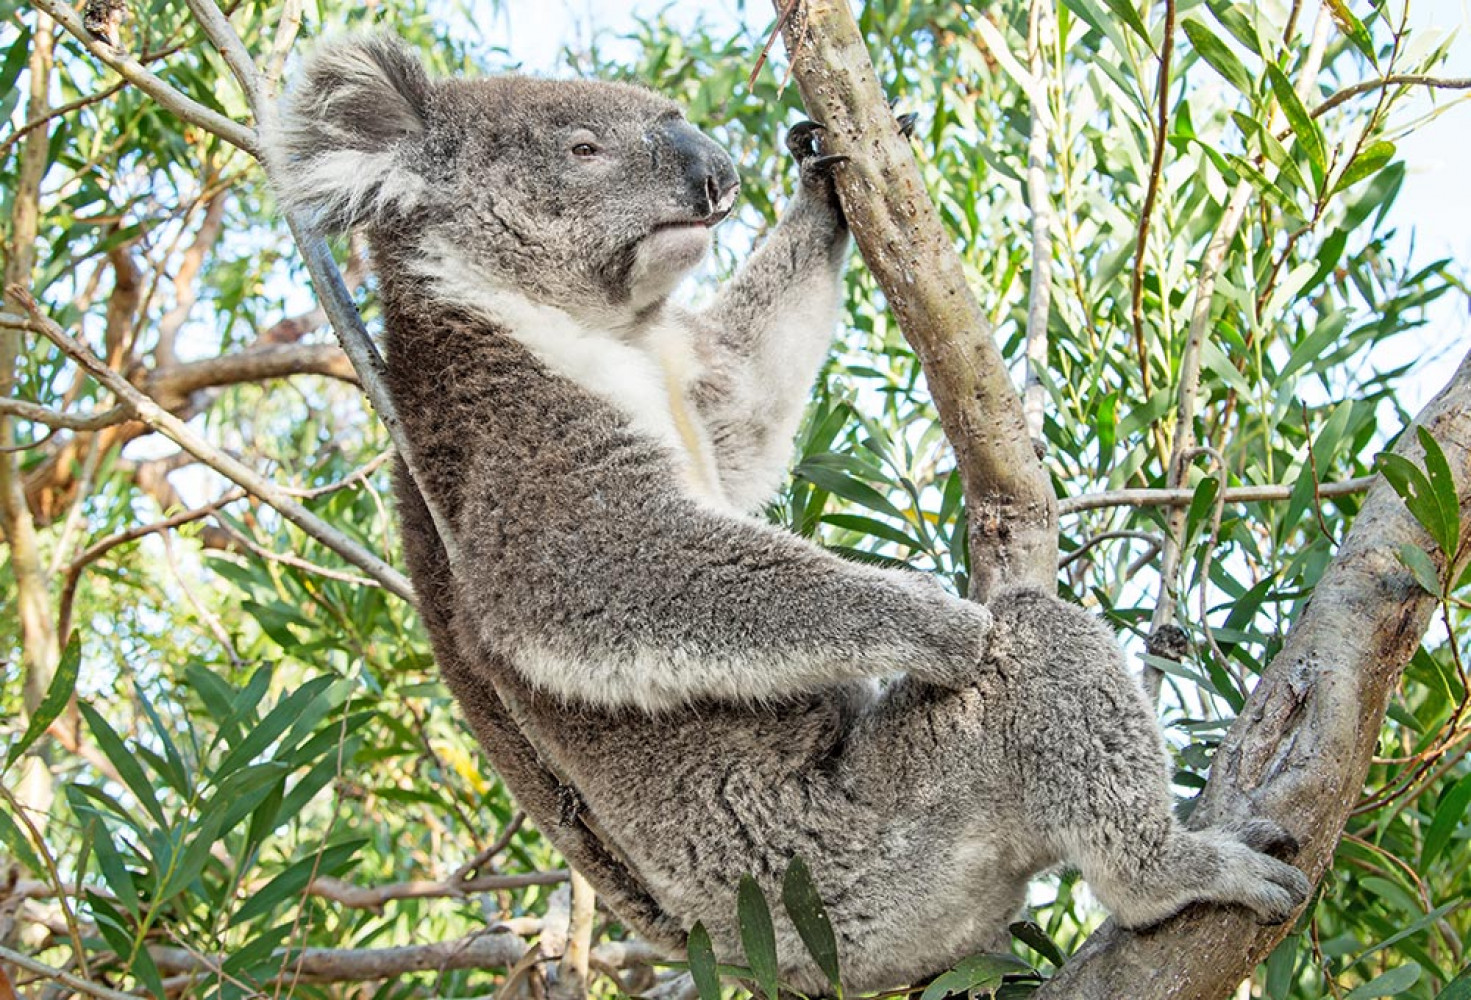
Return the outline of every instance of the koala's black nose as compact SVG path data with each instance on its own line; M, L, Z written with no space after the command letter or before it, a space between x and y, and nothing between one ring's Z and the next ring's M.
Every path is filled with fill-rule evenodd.
M738 177L729 156L718 144L683 120L672 119L662 126L660 138L668 159L678 172L689 201L688 206L695 218L712 225L724 218L734 205L739 186Z

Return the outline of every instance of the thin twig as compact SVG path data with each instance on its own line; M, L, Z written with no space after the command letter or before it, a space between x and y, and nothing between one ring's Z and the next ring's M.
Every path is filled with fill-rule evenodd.
M518 809L513 815L497 837L495 841L456 869L449 879L451 883L461 885L477 876L481 868L488 866L497 855L507 848L526 821L526 814Z
M1152 393L1148 351L1145 343L1142 299L1146 248L1149 231L1161 181L1165 150L1168 137L1170 67L1173 48L1176 8L1175 0L1166 0L1156 91L1158 107L1155 141L1150 171L1137 229L1134 265L1131 286L1131 310L1133 333L1146 399ZM1159 301L1166 300L1162 288Z
M80 97L68 103L51 108L44 113L26 121L0 143L0 159L2 159L12 146L26 135L54 120L112 97L130 83L125 79L121 79L100 91ZM184 48L186 43L178 42L160 49L139 55L138 62L143 66L174 54Z
M140 1000L136 995L116 990L46 964L4 946L0 946L0 960L11 963L32 973L66 986L80 993L102 1000Z
M780 34L783 27L801 0L789 0L780 12L755 62L747 80L746 87L748 91L752 89L761 70L767 61L770 51Z
M1029 71L1031 75L1027 179L1028 202L1032 215L1031 271L1025 345L1026 367L1023 395L1023 410L1027 431L1040 454L1044 446L1044 423L1046 392L1042 377L1047 367L1052 271L1052 206L1046 171L1049 142L1048 134L1051 115L1047 104L1052 90L1046 85L1046 56L1053 44L1055 32L1052 20L1052 0L1031 0L1027 46Z
M31 132L60 117L104 100L114 95L127 85L128 81L120 80L100 91L82 97L63 105L50 109L46 113L24 123L0 142L0 160L4 157L15 143Z
M58 896L58 901L72 946L74 960L84 976L90 975L80 927L74 909L65 897L65 886L55 858L49 848L42 833L31 819L25 806L4 786L0 784L0 798L4 799L17 820L26 830L35 846L36 852Z
M1076 549L1064 555L1059 562L1059 570L1065 569L1100 544L1109 540L1128 539L1144 541L1151 547L1150 555L1158 551L1162 543L1159 534L1134 530L1117 530L1103 532L1089 537Z
M1445 89L1462 90L1471 89L1471 78L1441 78L1420 74L1391 74L1384 77L1365 81L1346 87L1332 94L1310 112L1311 117L1316 118L1354 97L1379 89L1394 86L1423 86L1433 89Z
M58 606L58 634L64 644L70 633L72 611L76 591L83 569L113 549L155 533L165 531L207 517L221 508L246 496L248 492L242 487L235 487L207 504L108 537L87 548L68 565L64 579Z
M1153 506L1188 507L1194 497L1194 490L1187 488L1126 488L1059 499L1059 514L1074 514L1108 507L1149 507ZM1222 491L1224 503L1246 503L1280 501L1290 499L1296 487L1294 483L1229 488ZM1376 476L1366 476L1332 483L1324 483L1319 487L1318 496L1325 498L1337 497L1366 491L1375 480Z
M278 552L260 544L225 521L219 520L219 527L240 545L264 561L292 567L306 573L359 586L379 586L378 582L370 578L321 565L287 552Z
M244 668L244 662L234 647L232 640L221 619L207 607L196 593L196 589L185 580L175 557L171 533L166 531L161 533L160 539L163 546L166 562L180 591L199 619L203 622L235 668Z
M60 412L26 400L0 398L0 414L15 417L34 423L43 424L54 431L60 429L87 431L96 431L125 421L132 416L132 409L125 404L119 404L105 410L87 414L76 414Z
M87 31L80 16L63 0L35 0L35 6L48 14L91 53L117 72L127 81L146 93L162 107L184 120L200 127L239 148L254 155L259 150L255 131L195 101L148 70L137 59Z

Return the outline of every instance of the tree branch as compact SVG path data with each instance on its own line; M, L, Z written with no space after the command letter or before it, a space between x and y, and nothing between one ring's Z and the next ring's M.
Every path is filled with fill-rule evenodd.
M136 995L113 989L48 965L4 946L0 946L0 960L10 963L49 980L62 984L79 993L102 1000L139 1000Z
M548 871L506 875L488 874L467 879L415 880L370 887L362 887L331 877L319 877L310 884L307 894L327 899L345 907L380 911L388 901L411 899L462 898L472 894L498 891L544 885L558 885L568 881L569 873L564 868Z
M300 974L283 975L262 985L273 985L277 982L358 982L396 978L407 974L428 971L440 972L511 967L527 957L527 946L509 927L497 925L455 940L408 946L377 948L307 948L297 952L277 951ZM149 951L159 969L168 974L215 974L221 967L221 961L182 948L154 946ZM591 960L602 967L617 968L646 964L658 958L639 942L608 942L593 949Z
M92 431L115 425L131 418L134 412L126 404L119 404L104 410L86 414L63 413L25 400L0 398L0 415L15 417L34 423L38 423L53 429Z
M1192 819L1201 823L1221 822L1249 813L1275 818L1302 842L1295 862L1316 879L1329 867L1337 842L1365 780L1389 699L1408 660L1422 639L1436 602L1400 561L1399 549L1407 544L1426 552L1446 579L1455 580L1471 556L1471 517L1463 517L1457 555L1450 566L1389 484L1377 479L1347 537L1217 752L1209 783ZM1216 1000L1227 995L1292 927L1260 927L1243 911L1196 907L1142 936L1122 932L1109 923L1037 995L1040 1000L1098 1000L1126 995L1136 1000ZM1427 406L1417 422L1436 437L1455 475L1462 511L1471 506L1471 357L1469 353L1449 385ZM1406 431L1395 451L1420 464L1424 460L1416 434Z
M1309 113L1316 118L1351 99L1362 94L1392 86L1423 86L1433 89L1445 89L1462 90L1471 89L1471 78L1442 78L1419 74L1391 74L1383 77L1364 81L1344 88L1331 95Z
M1151 506L1188 507L1195 496L1195 490L1188 488L1129 488L1063 498L1059 503L1060 513L1066 515L1097 509L1122 506L1141 507ZM1295 484L1230 487L1223 491L1224 503L1244 503L1289 500L1296 488ZM1319 485L1317 492L1318 497L1338 497L1366 491L1377 479L1373 475Z
M190 454L247 490L275 509L303 531L364 571L406 601L414 602L412 587L402 574L335 528L319 518L272 483L236 459L199 438L180 420L133 386L47 317L25 289L13 284L7 292L27 310L40 325L42 333L124 403L133 407L141 422L168 437Z
M330 344L273 344L197 361L180 363L154 370L144 383L145 390L167 409L179 405L192 393L203 389L303 374L317 374L357 384L356 375L346 355L338 346Z
M34 5L49 15L90 52L129 82L152 97L160 106L184 120L200 127L239 148L254 155L258 153L257 136L253 130L193 100L149 71L136 58L87 32L80 16L63 0L35 0Z
M794 74L810 116L824 126L824 151L852 158L836 171L838 194L860 250L920 360L945 432L954 449L967 500L972 596L981 600L1003 581L1030 583L1050 590L1055 587L1057 555L1057 505L1050 481L1033 450L1019 399L983 313L965 281L963 265L928 196L910 150L896 126L847 0L804 0L782 31Z
M513 933L491 929L454 940L417 945L379 948L305 948L298 951L279 951L278 956L289 964L291 971L277 978L282 982L352 982L395 978L411 973L429 971L439 972L506 967L518 962L527 951L525 943ZM152 946L149 951L161 972L176 974L188 973L212 975L220 971L223 963L181 948Z

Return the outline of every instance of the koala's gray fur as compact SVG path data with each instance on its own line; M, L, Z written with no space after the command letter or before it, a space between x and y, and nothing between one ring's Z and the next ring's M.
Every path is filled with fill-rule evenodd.
M1010 591L984 607L951 596L922 576L851 564L751 516L780 480L799 413L836 323L847 232L811 129L799 129L791 143L802 165L800 190L778 226L709 310L689 314L666 301L734 197L735 172L722 150L687 124L674 103L631 85L518 78L430 81L413 55L392 39L358 36L320 47L307 62L268 145L283 202L314 214L322 229L367 228L381 282L391 391L423 466L420 484L456 530L463 555L453 577L420 495L405 475L398 480L406 555L442 672L487 746L500 739L485 707L491 670L523 690L534 740L579 791L592 820L666 910L687 928L702 919L723 958L740 958L734 901L739 876L752 872L772 897L790 859L804 857L831 912L850 989L890 988L937 972L970 952L1001 947L1032 875L1059 862L1077 866L1121 924L1147 926L1198 900L1243 904L1268 921L1286 920L1309 891L1300 871L1257 851L1288 839L1275 824L1255 820L1235 830L1184 830L1172 817L1165 757L1153 717L1110 632L1082 610L1041 592ZM824 988L791 927L778 921L785 977L800 989ZM557 842L557 817L541 815L545 833Z

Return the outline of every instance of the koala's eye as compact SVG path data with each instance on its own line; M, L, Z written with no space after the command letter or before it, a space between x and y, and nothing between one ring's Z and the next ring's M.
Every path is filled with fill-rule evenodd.
M587 158L595 156L600 152L599 148L594 144L589 142L578 142L570 148L573 155L579 158Z

